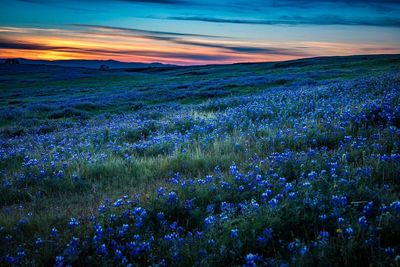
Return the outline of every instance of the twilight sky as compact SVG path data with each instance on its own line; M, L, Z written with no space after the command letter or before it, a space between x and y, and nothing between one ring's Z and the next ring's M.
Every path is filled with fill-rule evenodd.
M285 60L306 57L338 55L400 53L400 0L228 0L68 0L2 0L0 15L0 58L13 57L20 57L32 59L113 59L123 61L172 63L181 65Z

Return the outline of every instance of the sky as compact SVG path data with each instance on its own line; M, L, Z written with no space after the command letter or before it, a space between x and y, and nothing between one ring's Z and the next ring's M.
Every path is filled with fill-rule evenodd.
M393 54L400 53L400 0L228 0L68 0L2 0L0 12L0 58L19 58L52 60L69 59L112 59L127 62L157 62L182 65L215 64L246 62L279 61L308 57L365 54Z

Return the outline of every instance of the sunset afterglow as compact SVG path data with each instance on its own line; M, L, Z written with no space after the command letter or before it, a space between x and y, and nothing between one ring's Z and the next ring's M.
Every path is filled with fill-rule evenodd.
M318 56L364 54L400 53L400 34L399 6L396 1L381 1L376 3L372 1L293 1L289 0L277 1L252 1L250 5L242 1L223 1L218 4L208 1L72 1L68 2L40 0L24 1L6 0L0 17L0 58L15 57L19 58L52 60L65 59L111 59L128 62L157 62L187 65L196 64L274 61ZM346 7L346 13L341 12L342 7Z

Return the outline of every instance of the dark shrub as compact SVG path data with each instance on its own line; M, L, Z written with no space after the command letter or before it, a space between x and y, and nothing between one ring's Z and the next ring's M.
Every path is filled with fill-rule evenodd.
M65 108L65 109L57 111L55 111L49 114L48 118L51 119L69 118L78 117L85 117L85 113L76 109L72 108Z
M73 107L77 109L88 111L95 110L100 108L104 105L100 105L92 102L80 102L82 103L75 104Z
M26 133L25 128L22 126L10 126L12 127L7 127L3 128L0 132L0 136L2 136L6 138L11 138L23 135Z

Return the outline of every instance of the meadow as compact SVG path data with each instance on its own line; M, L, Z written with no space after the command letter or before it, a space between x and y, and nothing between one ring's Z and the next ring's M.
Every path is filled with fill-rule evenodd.
M33 65L0 65L0 266L311 266L400 266L400 55L381 55L306 59L286 62L182 67L168 67L102 71L91 69Z

